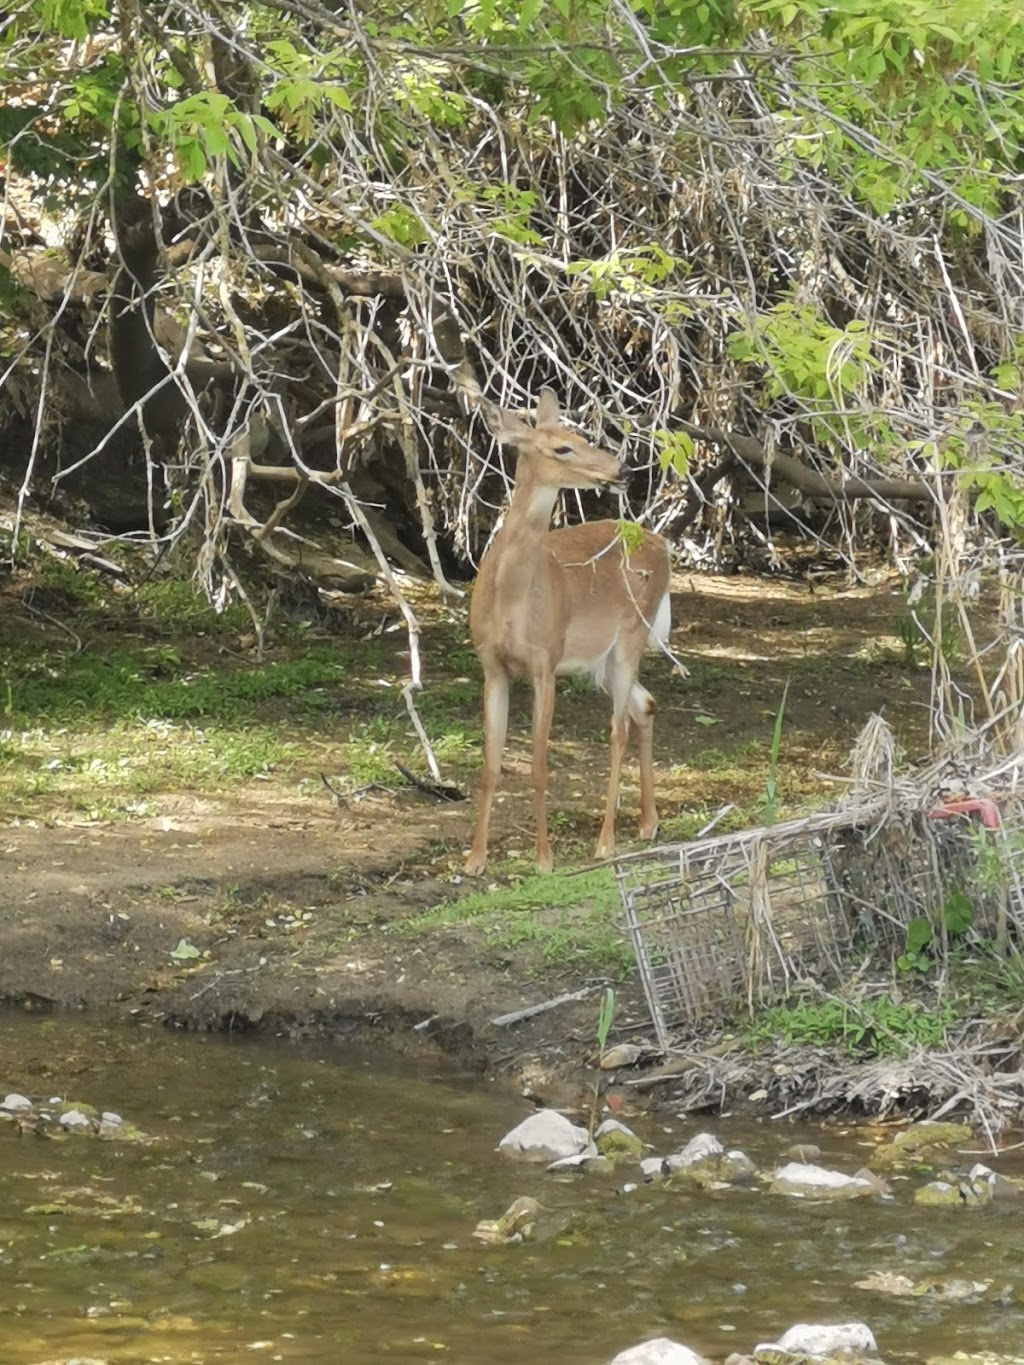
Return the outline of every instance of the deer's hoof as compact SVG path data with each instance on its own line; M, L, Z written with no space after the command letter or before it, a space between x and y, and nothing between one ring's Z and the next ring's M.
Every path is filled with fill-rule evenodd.
M486 866L486 855L476 855L472 853L467 857L464 866L464 871L467 876L477 876L483 873Z

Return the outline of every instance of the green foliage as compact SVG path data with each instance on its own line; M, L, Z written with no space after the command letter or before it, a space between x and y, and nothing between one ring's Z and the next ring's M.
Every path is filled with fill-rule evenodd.
M148 116L152 130L172 148L184 181L199 181L216 158L225 156L236 166L241 163L243 149L254 154L257 148L257 131L273 136L276 132L274 125L262 115L247 115L235 108L229 96L217 91L205 90L178 101L167 109L151 111ZM279 86L268 94L268 100L283 88Z
M30 97L13 104L0 104L0 145L6 148L15 170L68 185L74 198L82 198L94 192L97 179L108 170L110 140L115 131L122 143L137 143L138 116L133 102L123 99L125 69L120 54L111 51L90 69L72 74L56 91L56 108L60 116L55 118L45 86L37 91L38 101Z
M790 75L812 96L796 104L783 100L780 109L791 129L785 152L831 174L877 214L890 213L922 189L932 174L948 176L958 201L949 212L954 227L975 232L982 213L997 213L1002 190L1001 175L1009 147L1020 147L1024 113L1024 92L1007 78L1020 64L1022 41L1017 0L998 0L981 8L967 0L846 0L834 5L815 0L752 0L748 11L774 27L778 40L792 45L796 64ZM970 79L955 79L956 73L970 73Z
M989 943L972 953L970 959L956 962L953 980L964 1012L990 1011L1004 1014L1008 1007L1017 1010L1024 1005L1024 955L1019 948L1012 945L1002 951Z
M411 248L425 244L428 239L428 232L422 219L404 204L395 204L384 213L372 219L370 225L385 237L403 247Z
M512 242L525 245L543 245L543 237L530 226L530 217L537 203L537 196L534 191L521 189L505 183L485 187L481 195L482 202L490 207L495 214L490 219L489 225L494 232Z
M821 1047L838 1047L849 1056L904 1056L914 1047L939 1047L955 1017L953 1006L947 1003L937 1008L928 1008L917 1002L896 1003L883 997L855 1002L833 999L773 1007L762 1011L747 1031L747 1041L754 1050L781 1044Z
M930 442L925 453L942 467L956 472L962 487L976 494L974 503L976 513L990 511L1003 528L1019 540L1024 540L1024 479L1019 462L1007 457L1024 444L1024 412L1009 410L1000 402L987 399L973 399L963 403L961 421L944 439L940 446ZM1017 382L1020 377L1019 344L1014 359L997 368L1000 382Z
M904 951L897 959L897 967L904 972L914 971L927 972L932 965L930 956L925 952L931 944L934 936L932 925L928 919L923 917L916 917L907 924Z
M158 648L139 651L116 649L100 655L86 651L73 655L42 654L30 662L0 657L0 681L10 689L9 715L13 725L30 724L41 717L51 724L98 715L109 721L128 719L237 719L253 706L275 698L300 698L305 710L324 704L325 697L315 690L337 684L343 670L335 651L313 650L303 658L280 664L271 663L230 671L212 667L187 670L175 654Z
M682 431L671 432L666 430L660 430L653 433L659 447L658 454L659 463L663 471L671 469L681 478L685 478L693 453L694 445L692 437Z
M602 997L597 1024L597 1037L599 1056L603 1056L607 1045L607 1041L615 1013L615 993L611 987L606 987Z
M774 824L777 814L777 777L783 724L789 684L787 682L784 688L783 695L775 718L769 757L769 768L762 800L765 825Z
M769 396L778 398L790 394L802 399L809 413L844 414L853 445L865 446L877 424L866 422L859 404L853 409L850 405L867 396L868 379L879 366L872 354L872 338L865 323L855 319L842 329L831 324L812 307L783 300L757 319L745 318L742 330L731 335L727 345L733 359L765 366L765 389Z
M935 930L931 921L924 917L916 917L907 924L904 951L896 960L897 968L903 972L928 972L933 964L931 949L935 940ZM974 927L974 910L972 902L964 891L957 889L950 893L941 910L941 927L949 939L960 939Z
M908 668L917 668L917 651L926 644L926 639L916 619L911 616L906 616L898 623L897 632L904 649L904 657Z
M604 1058L608 1038L615 1012L615 993L611 987L606 987L602 996L596 1027L599 1063ZM600 1073L597 1073L593 1083L588 1128L588 1137L592 1141L597 1119L597 1109L600 1091Z
M631 249L618 249L602 259L573 261L567 267L567 274L583 277L595 298L604 302L615 292L625 296L650 297L676 273L684 268L685 262L665 251L661 246L653 243ZM680 321L678 310L674 317Z
M81 40L102 21L109 17L109 7L105 0L38 0L34 7L40 16L43 26L66 38Z
M627 558L642 545L645 534L645 528L633 521L625 519L620 519L617 524L617 533L618 539Z

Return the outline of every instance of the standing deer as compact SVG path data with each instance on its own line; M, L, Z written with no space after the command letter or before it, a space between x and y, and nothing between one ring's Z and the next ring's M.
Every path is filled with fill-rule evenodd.
M621 767L631 728L637 733L639 754L642 839L654 838L658 826L653 777L653 699L637 680L641 659L649 643L667 644L670 629L669 552L665 539L645 530L638 544L627 550L616 521L604 520L551 531L550 523L557 495L562 488L620 488L620 461L561 424L557 397L545 387L532 426L515 413L485 403L482 411L497 441L518 448L514 493L503 523L482 558L471 601L470 635L484 672L484 765L475 832L466 864L467 874L478 874L486 865L490 819L506 738L510 678L529 677L534 688L532 773L535 796L537 868L549 872L553 865L546 820L547 752L557 674L588 674L611 698L610 771L605 813L594 856L604 859L614 853L614 828Z

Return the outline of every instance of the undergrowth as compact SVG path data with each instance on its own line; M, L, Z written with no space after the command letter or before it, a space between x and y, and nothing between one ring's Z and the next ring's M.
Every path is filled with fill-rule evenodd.
M819 1001L803 1001L763 1009L745 1031L745 1041L755 1051L790 1045L837 1047L850 1056L905 1057L914 1047L936 1048L944 1043L947 1031L957 1020L957 1010L950 1001L930 1007L918 1001L896 1002L883 997L866 997L857 1001L832 998Z

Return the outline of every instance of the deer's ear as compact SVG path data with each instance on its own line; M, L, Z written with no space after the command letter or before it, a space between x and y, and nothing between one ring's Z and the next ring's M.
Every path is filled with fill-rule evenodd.
M560 410L557 396L551 388L545 386L541 391L540 397L536 411L536 426L541 427L548 427L560 425Z
M498 406L485 399L480 400L480 409L486 422L496 441L503 444L516 444L530 437L533 429L521 420L518 414Z

